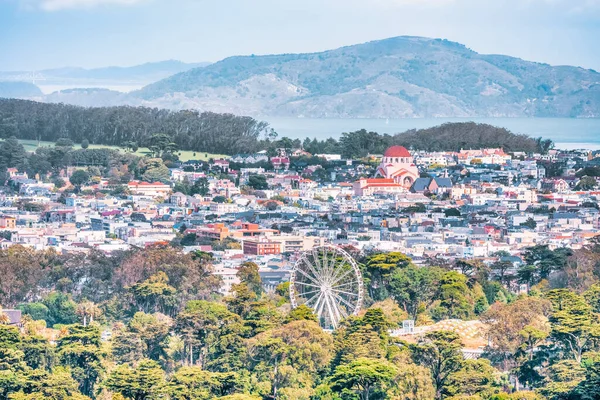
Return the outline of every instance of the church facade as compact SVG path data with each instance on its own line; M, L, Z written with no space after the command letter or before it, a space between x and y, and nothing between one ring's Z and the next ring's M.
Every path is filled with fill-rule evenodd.
M400 185L406 189L410 189L413 184L419 177L419 171L410 152L404 146L392 146L386 150L381 163L377 169L375 177L377 178L392 179L395 183Z
M388 194L405 193L410 190L414 183L419 177L419 172L409 151L405 148L401 146L393 146L387 149L373 179L369 179L363 178L353 183L353 187L355 195L360 196L369 196L377 193L384 194Z

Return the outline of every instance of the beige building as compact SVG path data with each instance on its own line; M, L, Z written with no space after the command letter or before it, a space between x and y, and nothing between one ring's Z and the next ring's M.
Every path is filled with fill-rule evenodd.
M11 216L1 215L0 216L0 229L12 229L16 228L16 218Z
M231 294L232 290L232 286L240 283L240 279L237 275L238 269L232 268L228 268L221 265L217 265L214 270L213 275L220 276L222 280L222 283L219 291L221 294L226 296Z
M325 244L325 238L321 237L311 236L287 235L283 235L279 236L269 236L269 240L275 242L279 242L281 245L281 252L300 252L310 250L315 247L321 246Z
M404 193L408 191L403 185L396 183L393 179L381 178L375 178L371 179L363 178L353 183L354 194L357 196L370 196L376 193Z
M130 181L127 186L130 192L133 194L143 195L153 197L166 197L171 191L171 186L158 182L151 183L147 182L139 181Z

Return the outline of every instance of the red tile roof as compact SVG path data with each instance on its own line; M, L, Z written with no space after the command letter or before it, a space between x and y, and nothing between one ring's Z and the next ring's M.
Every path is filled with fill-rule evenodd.
M401 146L392 146L385 151L384 156L385 157L411 157L410 153L405 147Z

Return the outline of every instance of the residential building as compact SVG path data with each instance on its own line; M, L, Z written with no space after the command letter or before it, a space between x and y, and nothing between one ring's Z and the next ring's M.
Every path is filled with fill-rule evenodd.
M280 242L271 240L270 238L264 237L258 237L250 239L245 239L242 241L243 245L243 250L244 254L249 255L269 255L280 254L282 246Z
M157 182L152 183L140 181L130 181L127 185L129 191L134 194L138 194L147 196L152 197L166 197L171 191L171 187L163 183Z

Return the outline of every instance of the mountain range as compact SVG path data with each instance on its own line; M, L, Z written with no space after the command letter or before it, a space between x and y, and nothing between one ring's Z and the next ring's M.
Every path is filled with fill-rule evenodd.
M419 117L520 117L524 116L553 117L600 117L600 73L566 65L557 67L506 56L478 54L463 45L445 40L416 37L397 37L318 53L236 57L229 58L201 69L192 69L147 86L134 95L158 104L264 115L320 117L360 117L383 118Z
M570 66L552 66L507 56L480 54L461 44L442 39L402 36L317 53L230 57L210 65L187 69L126 94L103 90L82 90L56 93L44 97L44 101L91 105L129 104L178 109L192 108L206 111L227 112L258 117L275 116L324 118L403 118L426 117L576 117L583 118L600 117L600 74L596 71Z
M195 68L201 68L211 63L186 63L174 60L154 62L128 67L119 67L115 66L90 69L75 67L70 67L42 70L33 72L29 71L0 71L0 81L9 82L32 82L38 85L57 87L74 88L89 86L93 87L122 86L136 86L141 87L179 73Z

